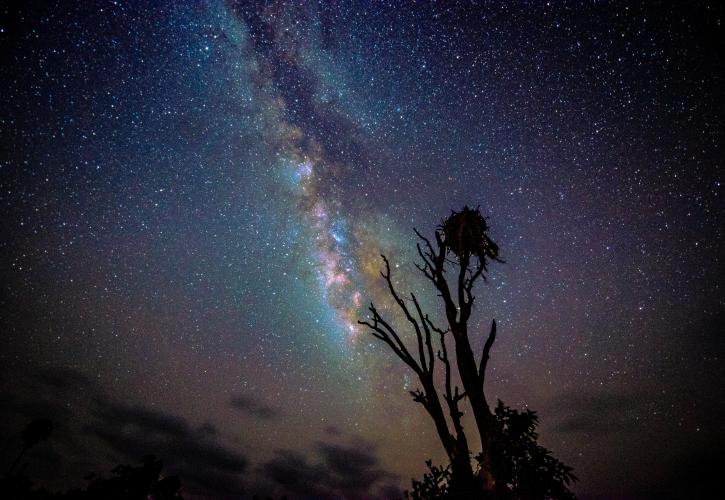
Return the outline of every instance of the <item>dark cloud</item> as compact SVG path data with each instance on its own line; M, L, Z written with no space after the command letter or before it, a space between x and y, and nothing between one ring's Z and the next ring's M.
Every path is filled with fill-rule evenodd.
M100 391L92 380L75 370L67 368L43 368L41 369L12 373L2 372L2 379L5 390L3 397L5 401L0 406L0 415L4 425L21 426L31 420L42 418L52 419L58 435L87 408L87 399L96 400Z
M362 495L369 494L373 486L383 479L391 479L396 477L379 468L379 461L372 448L366 449L347 447L331 444L319 443L319 451L326 465L332 472L333 479L337 481L336 487L347 494L354 495Z
M685 453L679 453L666 464L662 477L652 478L645 478L643 483L632 489L636 492L636 498L646 500L714 499L722 497L722 480L720 476L721 472L725 467L725 457L722 452L724 441L721 439L716 442Z
M111 403L98 409L98 420L93 424L86 427L86 431L98 437L127 460L133 460L145 455L154 454L162 458L169 469L183 478L186 487L190 482L201 491L219 492L215 485L223 485L224 494L236 493L241 494L243 490L240 474L246 470L248 460L239 453L219 444L202 429L194 429L184 420L176 416L146 408L115 403Z
M377 466L378 460L371 450L362 450L354 448L343 447L335 444L323 443L319 443L318 447L321 454L327 463L339 474L345 476L351 475L362 470Z
M178 417L162 412L138 406L128 406L121 404L108 402L105 406L98 408L98 416L102 421L112 423L116 429L126 429L130 428L151 434L167 436L171 438L183 438L188 436L191 432L186 421Z
M293 450L278 450L275 457L260 467L261 473L274 485L288 494L305 498L392 498L401 496L400 491L390 484L399 478L381 469L374 447L360 442L357 446L326 443L318 443L316 450L319 460L313 463L305 456Z
M212 424L208 422L204 422L198 429L198 432L202 434L203 435L213 436L217 436L219 433L218 429Z
M319 441L309 456L293 450L278 450L272 458L249 473L249 460L244 454L221 441L221 434L210 421L197 426L177 415L140 405L134 405L114 399L92 379L72 369L55 368L29 371L22 379L25 390L0 390L0 417L5 417L0 424L5 435L16 434L30 419L46 417L53 420L55 428L51 439L34 449L28 459L33 465L33 478L56 480L59 487L66 488L65 477L81 478L89 472L104 474L118 463L137 463L142 456L153 454L161 459L168 474L180 475L185 492L213 498L238 498L250 489L245 485L254 484L262 497L274 492L294 498L398 498L402 496L396 485L398 477L383 470L374 446L365 440L351 437L346 445ZM240 395L230 401L232 407L261 419L272 419L280 412L252 397ZM347 435L329 425L324 434L330 439L340 439Z
M337 427L332 425L329 425L324 428L325 435L326 434L330 436L338 436L342 435L342 431Z
M4 391L0 397L3 404L0 410L1 429L4 435L14 435L29 421L36 418L50 418L54 424L54 430L49 440L33 449L29 458L33 465L34 477L38 479L66 476L81 478L90 471L103 474L117 463L135 463L144 455L154 455L163 460L167 472L181 476L185 490L215 497L237 497L244 492L242 476L248 466L248 460L243 454L219 442L219 432L210 422L195 427L179 416L138 405L130 405L114 400L91 379L79 372L65 367L31 371L18 379L24 381L13 390Z
M280 415L280 411L255 398L248 395L237 395L230 400L231 407L263 420L267 420L275 418Z
M274 458L260 467L261 473L274 484L291 494L306 497L323 497L329 486L330 476L323 466L310 464L305 456L293 450L278 450Z
M646 400L639 394L607 392L599 393L568 393L556 399L553 405L554 413L564 416L555 429L561 433L606 434L614 432L636 432L642 425L637 416L641 411Z
M83 387L90 387L95 385L91 379L85 375L73 369L61 367L53 367L40 370L34 375L38 381L56 390L67 391Z

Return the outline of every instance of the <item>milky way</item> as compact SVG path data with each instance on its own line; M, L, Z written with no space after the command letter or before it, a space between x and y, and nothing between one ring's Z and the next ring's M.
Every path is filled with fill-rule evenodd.
M451 209L481 205L506 264L495 264L477 294L471 333L478 350L492 318L500 324L486 390L511 406L539 410L541 441L581 477L574 490L584 498L645 498L683 487L672 470L714 471L722 440L723 283L722 52L712 41L722 37L722 8L715 3L679 5L519 3L209 2L30 3L16 9L2 6L0 96L1 301L1 431L13 437L27 420L52 413L59 430L46 448L29 455L29 473L54 489L80 485L83 475L156 452L185 483L186 493L222 497L258 491L281 495L390 496L423 472L425 459L443 460L444 453L424 412L408 397L416 380L388 350L357 325L371 300L386 311L392 306L380 280L381 252L389 256L401 291L415 290L432 316L441 311L415 270L415 227L429 236Z

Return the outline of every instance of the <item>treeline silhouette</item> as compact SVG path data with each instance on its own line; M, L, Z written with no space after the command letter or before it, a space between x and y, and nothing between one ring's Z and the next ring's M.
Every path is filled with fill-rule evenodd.
M163 463L154 456L145 456L139 466L125 465L119 465L111 471L111 477L98 477L92 474L87 476L88 484L85 489L72 489L65 492L51 492L44 488L36 487L28 477L22 474L13 475L5 478L0 486L3 492L4 498L15 500L154 500L181 500L181 480L176 476L162 476Z
M162 476L163 465L162 461L151 455L143 457L141 465L136 466L126 465L119 465L112 470L110 477L102 477L91 474L86 477L88 484L85 489L72 489L65 492L51 492L44 488L36 486L24 473L24 467L20 464L27 451L49 438L54 427L49 419L38 419L29 423L22 433L23 446L20 452L3 477L0 486L3 498L14 500L148 500L181 500L181 482L178 476Z

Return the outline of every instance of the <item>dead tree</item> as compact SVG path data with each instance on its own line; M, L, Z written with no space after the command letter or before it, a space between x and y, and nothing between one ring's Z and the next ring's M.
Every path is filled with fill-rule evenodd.
M461 493L468 491L495 490L491 451L495 438L496 420L490 409L484 393L485 372L490 351L496 336L496 322L493 322L478 363L469 339L468 325L475 298L473 294L474 285L481 278L485 279L488 260L498 261L498 247L488 236L488 226L480 211L465 207L461 212L453 212L435 232L435 244L415 230L421 241L418 245L418 252L423 262L415 265L434 286L444 305L447 327L441 329L423 312L415 294L411 293L409 299L404 299L394 287L388 259L383 255L384 269L381 273L387 284L389 292L415 333L417 344L417 356L412 355L395 329L381 315L375 306L371 303L369 320L358 322L369 327L373 335L387 344L418 376L423 389L411 392L414 401L421 403L434 421L438 434L451 462L453 477L452 488ZM461 423L462 412L459 406L463 399L468 400L475 419L482 452L480 456L481 470L479 477L474 478L470 461L470 448ZM453 429L449 428L435 383L436 358L441 362L444 380L443 395ZM453 336L456 368L463 387L462 393L452 382L453 370L447 347L448 336ZM434 348L433 334L437 335L438 348ZM454 276L448 279L447 271L454 271Z

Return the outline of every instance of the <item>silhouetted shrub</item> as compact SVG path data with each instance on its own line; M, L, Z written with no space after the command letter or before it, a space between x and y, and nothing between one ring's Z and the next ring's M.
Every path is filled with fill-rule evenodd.
M493 443L494 473L497 480L495 492L487 492L482 488L477 498L503 500L575 500L575 496L569 489L569 485L576 480L571 468L552 456L550 451L537 443L538 416L531 410L520 411L507 407L499 400L494 413L497 426L497 435ZM429 459L426 463L429 470L420 481L412 480L412 492L405 491L405 497L414 500L461 500L465 497L455 494L450 487L452 476L449 466L436 468ZM475 457L478 463L477 476L481 468L481 455Z
M573 469L567 466L553 456L550 451L537 443L538 434L536 430L538 419L537 413L529 409L520 412L506 406L499 400L495 410L495 415L498 427L493 449L495 473L497 480L497 498L508 500L527 500L532 499L572 500L576 498L568 487L577 478L572 474Z

